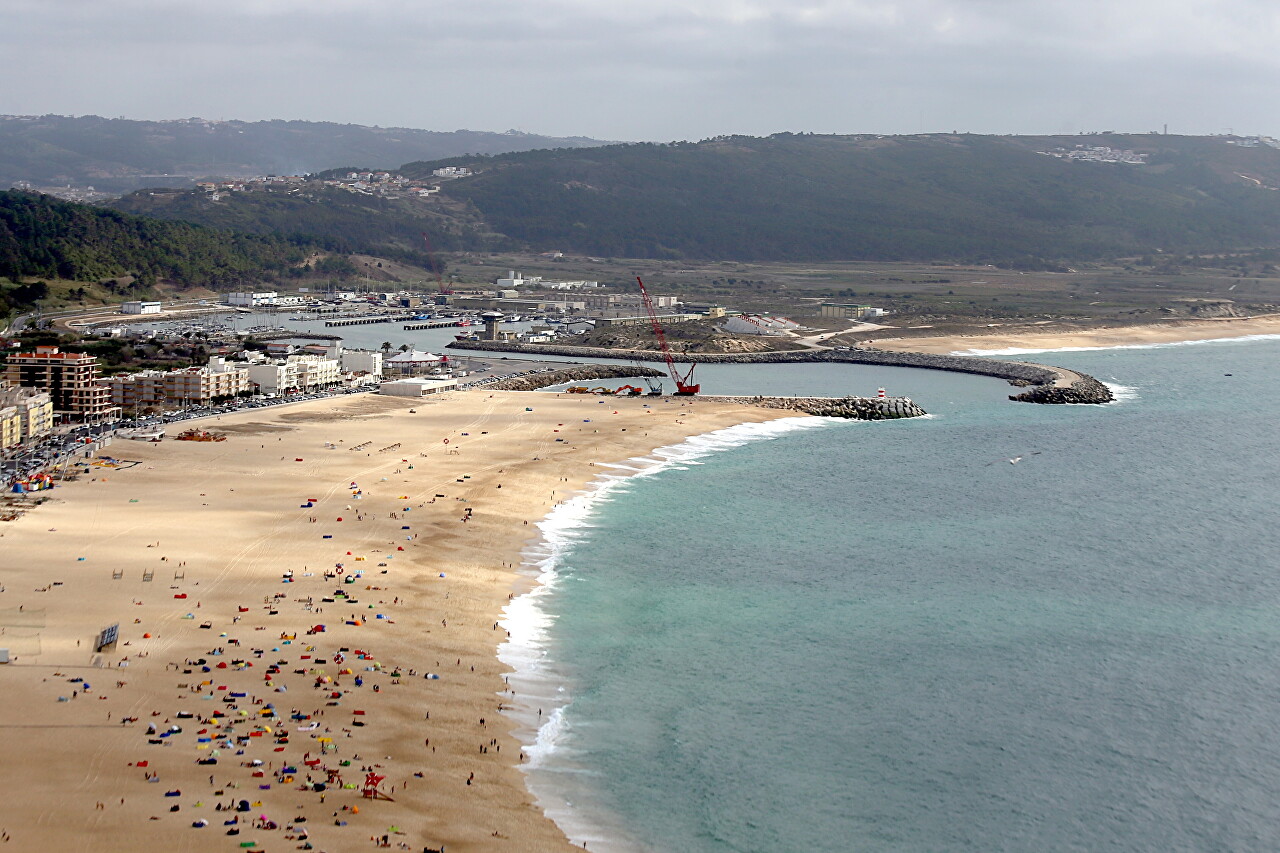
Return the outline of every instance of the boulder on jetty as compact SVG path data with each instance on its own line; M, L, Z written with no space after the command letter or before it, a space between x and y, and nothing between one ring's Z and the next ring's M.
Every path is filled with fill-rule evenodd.
M1114 401L1114 396L1108 387L1091 376L1080 374L1078 380L1066 386L1037 385L1020 394L1010 395L1009 400L1047 404L1099 404Z

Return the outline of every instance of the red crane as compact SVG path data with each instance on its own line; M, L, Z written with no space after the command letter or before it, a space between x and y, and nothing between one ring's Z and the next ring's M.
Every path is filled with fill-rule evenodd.
M421 234L427 249L428 259L432 269L436 272L438 279L438 292L443 295L453 294L453 290L446 288L443 278L443 273L438 263L435 255L427 232L423 231Z
M700 385L692 383L695 364L690 364L688 371L682 376L676 366L663 330L659 321L652 301L642 280L637 277L644 305L656 337L659 343L670 375L676 387L676 395L689 396L696 395L700 389Z

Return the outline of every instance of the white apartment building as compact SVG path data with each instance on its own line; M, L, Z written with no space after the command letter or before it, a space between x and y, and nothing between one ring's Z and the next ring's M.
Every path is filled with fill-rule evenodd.
M381 376L383 369L383 353L376 351L352 350L343 350L340 357L340 366L342 371L352 373L364 373L376 376Z
M250 382L262 393L282 393L293 390L312 390L337 384L341 378L341 369L337 359L304 355L290 355L287 359L252 362L246 364Z
M0 450L6 450L19 444L22 440L21 419L16 406L6 406L0 405Z
M196 367L167 371L152 370L114 376L103 382L111 391L112 404L127 412L138 407L153 407L201 405L220 399L228 399L250 391L249 371L241 366L229 365L221 358L212 360L209 367Z
M341 363L336 359L300 356L290 357L299 364L299 389L304 390L310 390L332 386L340 382L342 378Z
M7 387L0 381L0 409L14 409L14 414L9 418L18 418L19 441L25 442L51 433L54 428L54 403L48 393L35 388Z

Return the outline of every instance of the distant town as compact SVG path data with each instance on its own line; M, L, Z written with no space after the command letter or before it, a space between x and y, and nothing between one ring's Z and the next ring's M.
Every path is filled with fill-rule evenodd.
M383 171L353 171L340 178L318 180L302 175L277 176L271 175L237 179L197 181L196 188L210 194L214 201L220 200L225 194L235 192L273 191L279 188L292 191L316 184L348 191L357 194L395 198L407 196L425 198L440 192L440 185L411 180L399 174ZM474 172L464 167L445 167L433 170L433 176L447 180L471 176Z
M1105 146L1094 146L1078 145L1070 149L1060 147L1037 153L1061 159L1086 162L1121 163L1126 164L1141 165L1146 163L1147 155L1128 149L1115 149Z

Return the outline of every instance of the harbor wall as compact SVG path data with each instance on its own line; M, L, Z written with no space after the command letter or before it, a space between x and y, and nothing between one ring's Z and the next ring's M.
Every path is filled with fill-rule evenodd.
M683 363L840 363L918 368L958 372L999 378L1020 386L1037 386L1024 393L1009 396L1011 400L1047 404L1111 403L1113 397L1109 389L1092 377L1072 371L1028 362L1015 362L977 357L866 349L846 350L809 350L751 353L682 353L675 358ZM518 344L509 342L457 341L450 344L451 348L579 357L593 357L648 361L663 361L661 354L650 351L615 350L595 347L577 347L548 344Z
M665 373L652 368L618 365L606 365L587 364L526 376L520 376L501 380L488 384L485 388L495 390L532 391L555 385L574 382L588 382L618 378L627 378L639 376L665 377Z
M698 395L700 399L705 399L800 412L811 415L859 420L885 420L923 416L926 412L907 397L879 398L843 397L842 398L737 396ZM615 378L628 378L638 376L666 376L663 372L650 368L625 365L588 364L494 382L484 387L497 390L532 391L551 386L573 382L589 382Z
M907 397L880 398L847 397L839 398L796 397L726 397L711 395L699 395L699 397L775 409L790 410L816 416L841 418L855 420L889 420L924 416L928 413Z

